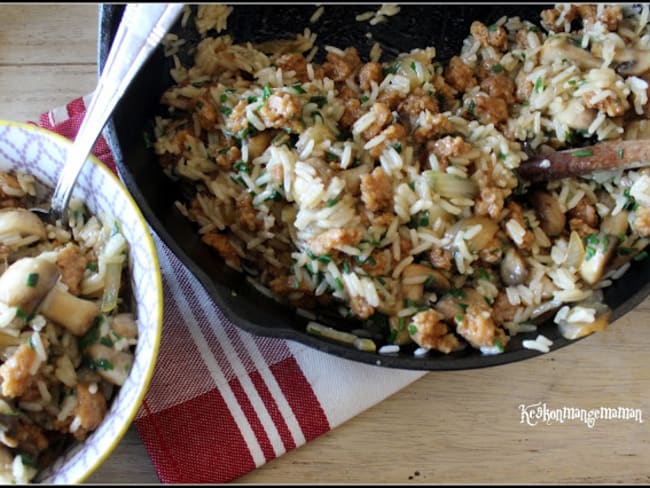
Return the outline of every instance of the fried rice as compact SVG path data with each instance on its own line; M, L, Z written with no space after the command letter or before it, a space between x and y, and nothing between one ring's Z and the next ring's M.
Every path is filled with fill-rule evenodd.
M533 186L518 177L516 169L530 154L590 145L599 141L648 138L649 35L648 6L561 4L543 10L538 19L502 18L489 25L474 21L460 51L445 64L436 59L436 46L422 46L383 62L380 44L375 44L368 60L361 60L356 47L317 45L317 34L308 27L293 38L254 44L222 33L233 7L199 5L196 12L187 11L183 22L195 21L201 37L190 65L183 65L178 54L185 41L172 34L166 38L166 53L174 59L173 84L160 99L167 113L156 117L153 147L163 168L171 179L191 184L195 195L177 206L195 224L203 242L264 292L310 318L307 331L350 343L363 350L394 352L406 345L416 348L416 354L448 354L470 346L486 354L501 354L514 334L536 331L536 321L551 316L566 339L574 339L605 328L611 315L602 291L645 255L650 233L650 171L642 169L601 172ZM318 311L327 308L360 323L355 330L338 330L318 320ZM400 9L394 5L356 19L389 21ZM551 341L540 335L523 346L547 352ZM314 12L314 21L327 15L327 6ZM325 61L314 61L320 51Z
M42 204L37 197L44 191L30 174L1 172L0 177L0 481L7 484L27 484L45 467L50 465L71 443L82 442L101 425L114 397L130 371L138 338L138 330L132 307L127 272L129 250L118 221L107 215L93 216L81 201L73 199L70 204L69 226L46 224L28 208Z

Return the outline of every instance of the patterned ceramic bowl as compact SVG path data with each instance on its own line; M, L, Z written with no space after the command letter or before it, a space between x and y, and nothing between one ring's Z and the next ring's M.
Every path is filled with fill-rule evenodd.
M72 446L48 468L40 473L34 481L51 484L70 484L82 482L105 460L121 439L135 417L152 377L159 347L162 328L162 280L155 246L148 226L131 196L115 175L104 165L94 157L89 157L77 182L73 196L84 201L92 214L108 213L119 218L124 236L129 243L130 257L131 284L137 309L135 313L138 320L139 334L134 363L128 378L115 397L103 422L83 443ZM71 143L65 138L31 125L7 121L0 121L0 171L17 170L32 174L47 187L53 188Z

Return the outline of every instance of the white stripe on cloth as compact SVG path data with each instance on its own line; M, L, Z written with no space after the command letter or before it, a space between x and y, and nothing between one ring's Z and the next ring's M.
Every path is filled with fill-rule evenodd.
M304 345L288 341L289 346L304 375L309 382L323 409L332 428L341 424L393 394L424 375L427 371L417 371L393 369L364 364L340 358L311 349Z
M253 336L242 330L225 323L225 319L197 280L193 279L183 263L177 262L173 266L170 260L176 260L164 252L169 268L174 270L171 279L179 278L186 287L179 287L179 292L168 298L174 300L179 294L187 296L192 295L196 296L196 301L206 317L212 317L216 319L210 321L208 325L221 346L228 364L231 371L221 370L227 381L237 378L255 411L257 417L264 429L274 451L276 457L285 453L286 449L276 425L269 413L268 407L260 396L246 369L245 364L249 364L259 373L277 406L292 436L295 445L301 445L306 442L304 434L293 411L270 370L269 365L256 345ZM244 347L246 355L240 348L236 348L228 335L234 333ZM164 244L156 237L156 242L160 250Z
M216 386L228 408L247 446L255 465L259 467L267 463L264 454L255 434L232 389L227 378L207 344L206 339L198 326L198 321L187 301L184 293L180 293L173 296L179 308L187 319L187 327ZM168 259L166 253L160 253L159 257L162 267L172 267ZM185 269L177 269L177 274L172 276L172 280L182 281L185 277L180 274L186 273Z
M295 446L303 445L306 441L304 434L292 409L290 406L275 377L270 370L254 340L246 339L244 336L242 341L245 345L254 362L257 369L270 392L292 436ZM249 335L242 331L238 331L242 335Z
M270 415L262 398L252 382L250 377L238 353L235 349L228 335L219 321L210 321L209 325L218 340L235 377L238 379L242 388L246 394L273 448L275 456L277 457L286 452L285 448L277 428ZM199 305L207 316L211 316L208 308L211 303L210 299L206 300L198 299ZM242 342L246 343L251 341L250 337L244 337ZM263 364L263 369L267 366Z
M48 114L49 121L52 127L65 121L69 118L69 117L66 105L61 107L58 107L52 110Z

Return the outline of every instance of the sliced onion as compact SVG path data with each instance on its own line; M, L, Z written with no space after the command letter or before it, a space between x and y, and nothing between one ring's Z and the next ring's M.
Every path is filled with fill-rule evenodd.
M106 263L106 268L104 288L101 304L101 311L104 313L108 313L116 308L121 281L122 265L121 263L111 263Z

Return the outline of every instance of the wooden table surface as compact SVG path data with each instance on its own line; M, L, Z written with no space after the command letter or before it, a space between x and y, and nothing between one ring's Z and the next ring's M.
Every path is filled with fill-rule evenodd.
M430 373L393 396L332 431L235 481L250 484L291 483L604 483L649 483L650 475L650 300L646 300L634 311L610 325L609 329L564 349L520 363L473 371ZM93 90L96 80L97 4L0 4L0 118L22 121L36 120L39 114ZM160 482L133 427L106 461L87 481L94 483L155 483ZM643 420L598 420L592 427L579 420L526 422L521 406L540 404L549 412L566 407L586 410L620 407L639 409Z

